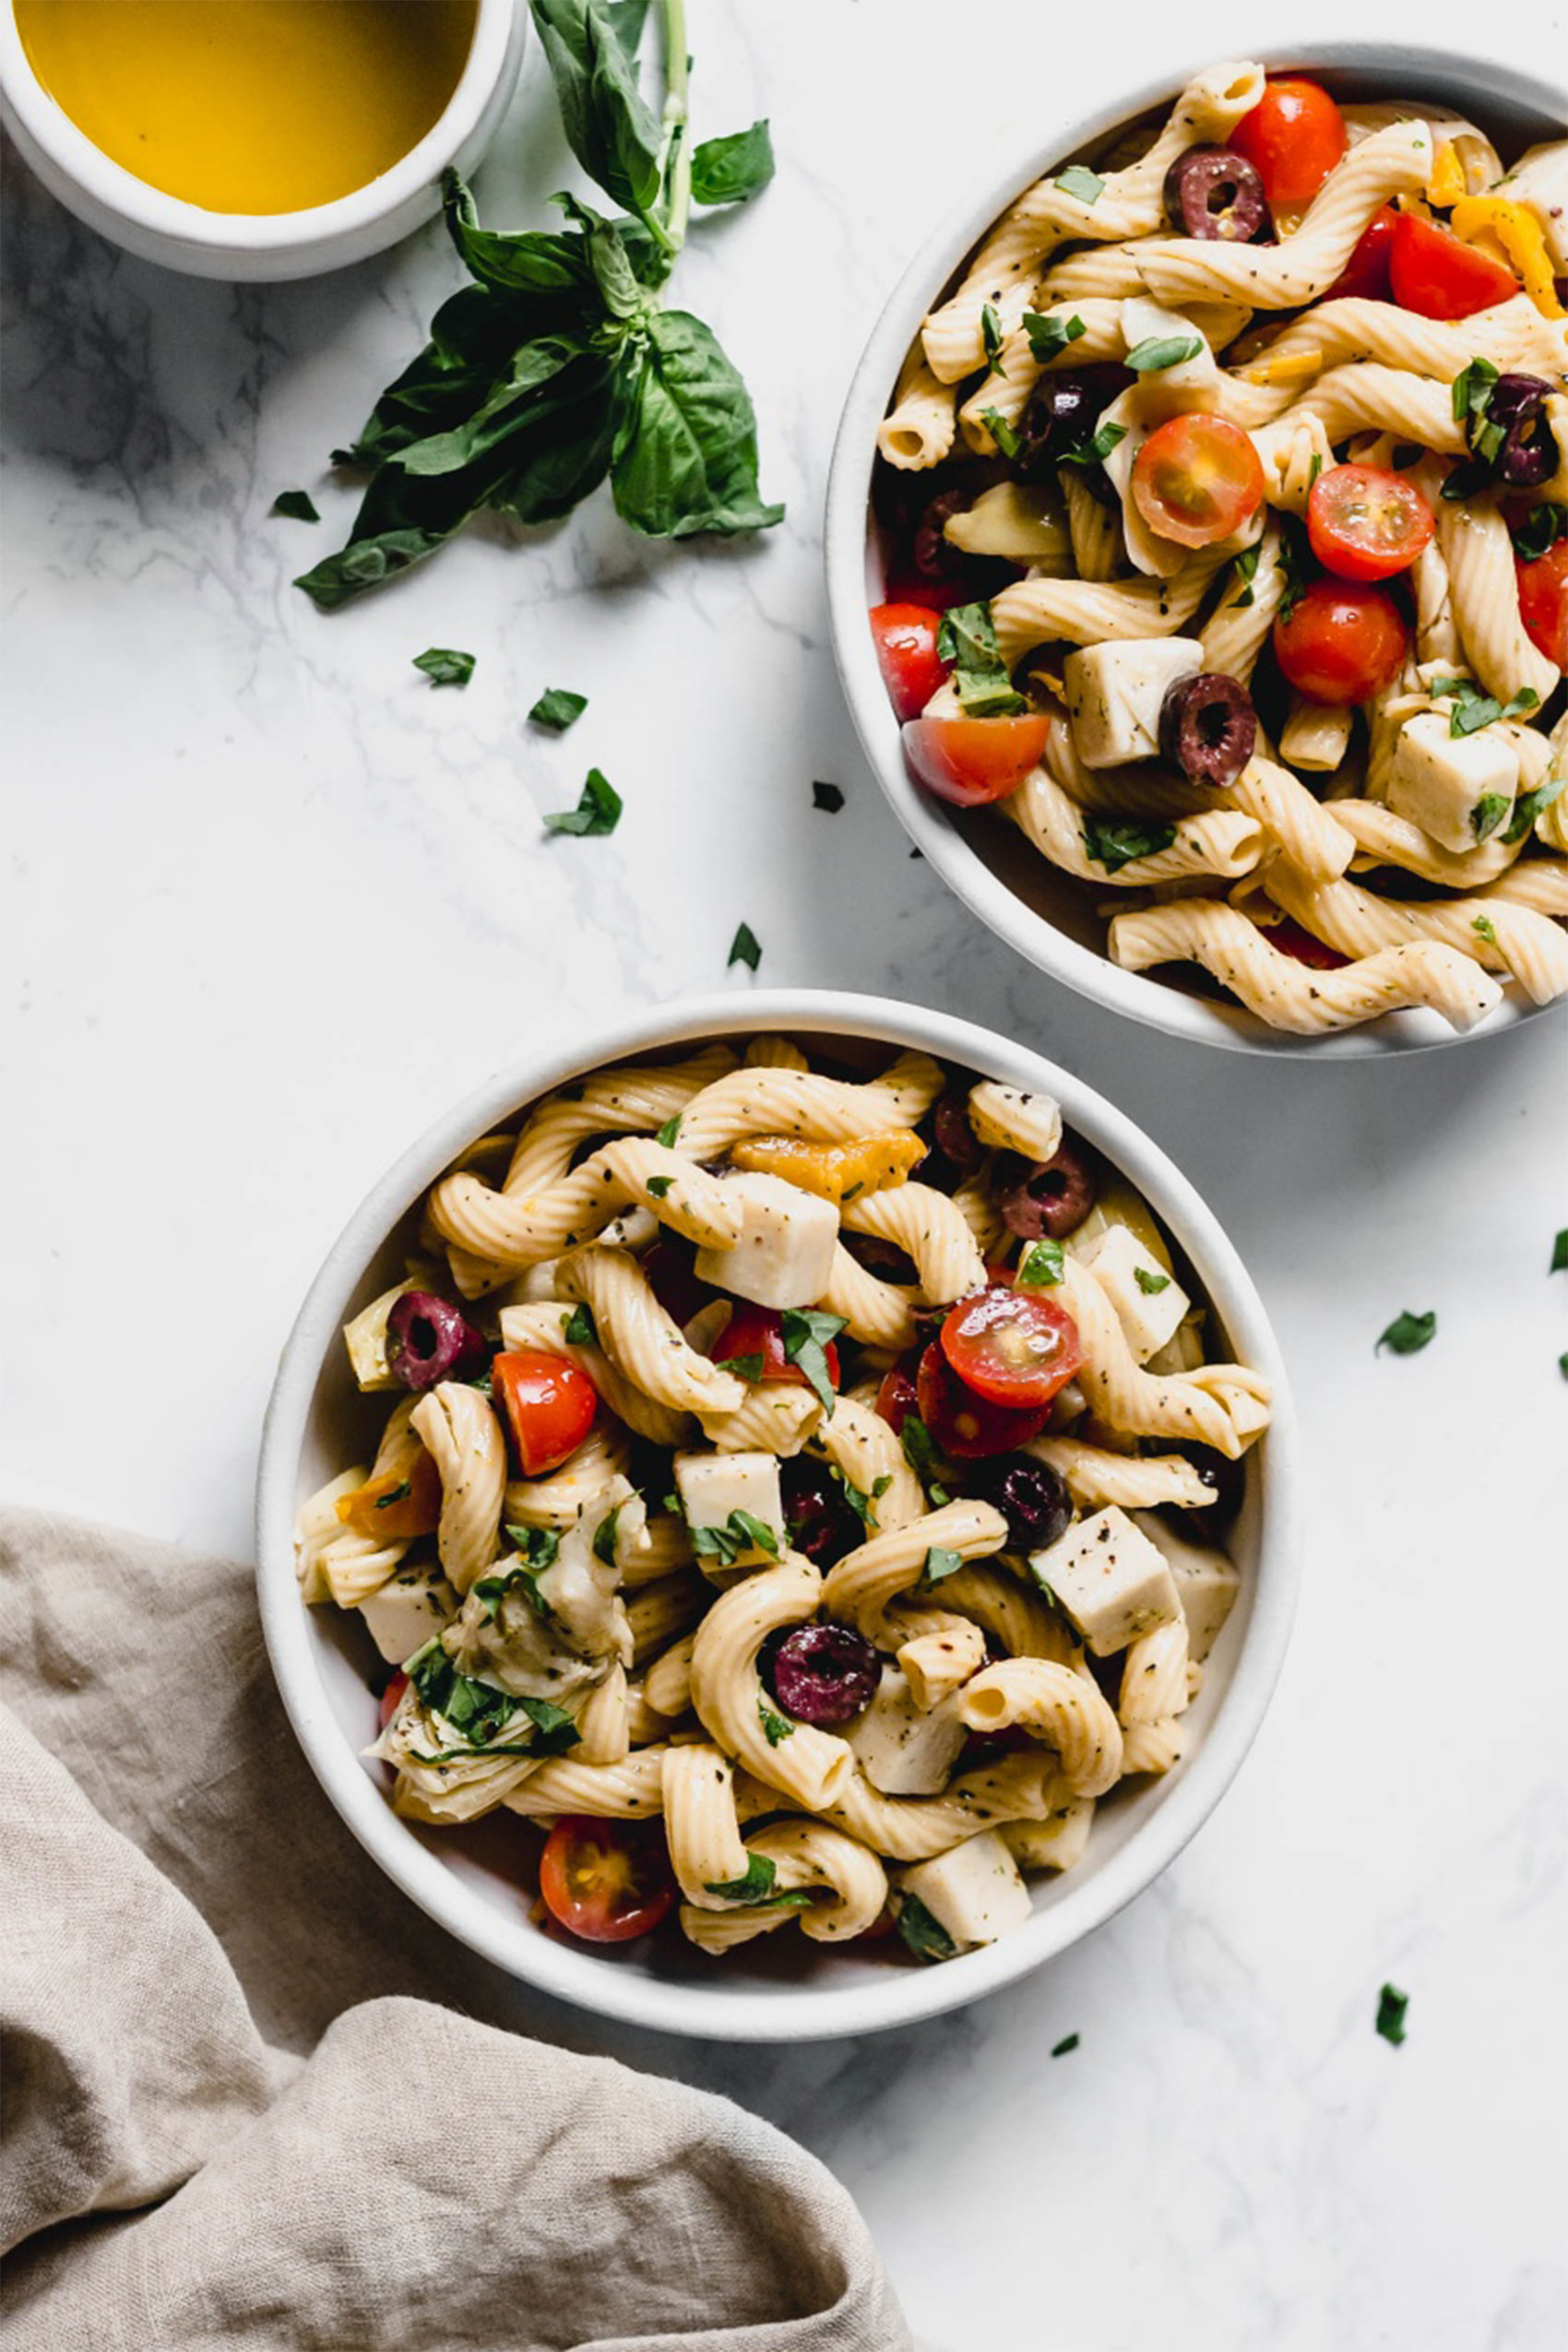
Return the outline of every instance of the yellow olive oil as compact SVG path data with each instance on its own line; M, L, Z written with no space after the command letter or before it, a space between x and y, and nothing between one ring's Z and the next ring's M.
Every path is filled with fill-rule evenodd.
M273 214L319 206L364 186L406 155L440 117L459 80L471 42L478 0L14 0L16 21L33 72L65 113L112 160L157 189L209 210L237 214Z

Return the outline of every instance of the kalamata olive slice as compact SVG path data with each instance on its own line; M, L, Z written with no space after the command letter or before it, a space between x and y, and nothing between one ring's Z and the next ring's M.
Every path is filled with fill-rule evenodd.
M1553 387L1545 380L1532 374L1506 372L1498 376L1486 407L1486 421L1510 427L1527 414L1539 410Z
M1107 364L1074 371L1045 370L1033 386L1017 425L1020 445L1015 469L1028 477L1037 475L1053 461L1057 451L1089 438L1103 410L1134 378L1121 366ZM1092 481L1099 469L1089 467L1086 475Z
M493 1344L453 1305L436 1295L416 1290L406 1292L395 1301L387 1319L386 1357L394 1376L410 1389L423 1390L445 1379L461 1381L474 1377L489 1360Z
M1255 167L1240 153L1216 145L1191 148L1171 164L1163 185L1166 209L1179 232L1193 238L1231 242L1253 242L1272 235L1272 226L1263 182Z
M937 1146L956 1170L968 1172L978 1166L983 1152L970 1124L966 1097L952 1091L940 1097L934 1108L933 1127Z
M997 1202L1008 1229L1026 1239L1063 1238L1080 1226L1095 1205L1099 1182L1087 1157L1065 1139L1052 1159L1030 1164L1015 1158L999 1170Z
M1247 691L1234 677L1215 671L1179 682L1169 688L1162 704L1159 725L1160 748L1164 756L1192 781L1223 788L1232 783L1251 759L1256 742L1256 716Z
M863 1540L866 1533L826 1465L802 1455L780 1460L779 1476L785 1523L791 1547L819 1565L831 1562Z
M912 537L912 562L917 572L925 579L943 580L960 576L965 560L962 551L955 547L944 536L944 525L954 514L967 510L972 502L970 495L961 489L948 489L928 501Z
M782 1709L801 1722L823 1728L844 1724L867 1705L875 1693L880 1677L879 1660L873 1645L854 1630L836 1623L802 1625L789 1633L772 1657L770 1668L772 1691Z
M1064 1533L1073 1517L1073 1504L1066 1484L1055 1469L1023 1454L1014 1453L985 1460L966 1472L966 1488L998 1509L1007 1520L1010 1549L1029 1551L1049 1548Z

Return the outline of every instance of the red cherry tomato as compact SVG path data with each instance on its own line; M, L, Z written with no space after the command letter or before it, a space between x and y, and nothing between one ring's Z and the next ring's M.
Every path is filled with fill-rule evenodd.
M503 1410L524 1477L542 1476L563 1464L586 1438L599 1404L593 1383L576 1365L540 1351L527 1350L497 1354L492 1365L493 1397Z
M381 1695L378 1705L379 1723L384 1729L396 1712L402 1696L409 1685L409 1676L399 1669L392 1677Z
M1380 580L1408 569L1432 538L1435 526L1431 507L1405 475L1372 466L1348 464L1331 467L1312 485L1307 514L1309 540L1318 561L1341 578L1357 581Z
M1295 922L1292 918L1285 917L1266 929L1264 935L1273 946L1304 965L1315 969L1326 970L1343 968L1349 959Z
M1384 205L1372 217L1352 252L1341 276L1327 291L1324 300L1354 298L1391 301L1390 275L1394 233L1398 216L1393 205Z
M676 1890L661 1825L654 1822L636 1823L564 1815L550 1834L540 1862L540 1891L553 1918L573 1935L593 1942L615 1942L641 1936L658 1926L675 1904Z
M1539 652L1561 670L1568 670L1568 539L1560 539L1545 554L1531 562L1516 564L1520 616L1527 636Z
M896 1433L900 1432L908 1414L918 1409L918 1396L912 1372L915 1359L908 1356L886 1372L878 1392L874 1409Z
M1252 162L1260 174L1271 206L1293 207L1309 202L1347 150L1348 139L1343 119L1335 101L1320 85L1303 78L1269 79L1262 101L1237 126L1226 143Z
M935 647L939 613L915 602L885 603L872 610L870 617L879 664L893 706L900 720L916 719L949 675L952 666L941 659Z
M968 1386L991 1402L1012 1407L1047 1406L1082 1365L1083 1354L1077 1325L1066 1309L1034 1291L994 1286L957 1302L942 1325L941 1345L949 1363Z
M762 1357L762 1367L760 1380L807 1385L804 1372L785 1355L780 1313L755 1303L737 1301L730 1322L713 1348L713 1360L723 1363L738 1357ZM836 1390L839 1384L839 1364L836 1347L829 1341L824 1350L829 1382Z
M1134 459L1131 483L1133 498L1150 530L1181 545L1198 548L1229 536L1244 525L1264 499L1265 481L1261 461L1249 436L1230 422L1200 411L1170 418L1149 435Z
M1336 707L1363 703L1392 679L1405 658L1408 634L1389 592L1376 586L1321 577L1307 586L1288 618L1276 621L1272 638L1276 655L1287 681L1306 698Z
M981 1458L1017 1448L1038 1435L1048 1416L1049 1408L1012 1408L989 1401L966 1385L950 1364L939 1341L933 1341L921 1354L916 1382L920 1415L940 1452L958 1460Z
M968 807L997 802L1017 789L1043 754L1050 724L1046 716L1030 714L1026 716L914 719L902 728L906 760L917 780L936 796L956 806Z
M1435 320L1456 321L1513 298L1519 291L1519 280L1504 266L1440 225L1410 213L1398 213L1392 238L1391 282L1395 302L1407 309Z

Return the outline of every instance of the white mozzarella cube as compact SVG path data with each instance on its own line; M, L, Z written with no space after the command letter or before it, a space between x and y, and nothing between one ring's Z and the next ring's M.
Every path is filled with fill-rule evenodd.
M676 1487L687 1523L695 1530L700 1527L727 1528L732 1513L741 1510L769 1530L781 1552L786 1541L778 1459L763 1452L736 1452L725 1454L676 1453L672 1463ZM766 1547L753 1546L742 1548L738 1557L754 1561L764 1556Z
M1028 1890L1007 1847L996 1831L986 1831L903 1872L902 1890L919 1900L956 1944L963 1948L989 1942L1027 1924L1032 1910Z
M696 1253L695 1270L699 1278L737 1296L778 1310L813 1306L829 1286L838 1232L837 1210L832 1203L769 1174L744 1170L727 1179L725 1201L740 1211L742 1233L736 1245L729 1249L703 1248Z
M1188 1313L1191 1301L1181 1285L1141 1240L1124 1225L1113 1225L1092 1239L1079 1253L1080 1263L1092 1273L1115 1309L1133 1354L1141 1364L1170 1341Z
M1066 1797L1042 1821L1020 1820L1004 1824L999 1833L1017 1863L1024 1870L1047 1868L1063 1871L1078 1862L1087 1849L1096 1808L1093 1800Z
M1457 854L1469 850L1506 824L1516 796L1519 778L1518 755L1503 735L1487 726L1466 737L1453 738L1447 714L1431 710L1407 719L1396 739L1385 777L1387 805L1420 826L1435 843Z
M1200 1663L1207 1658L1237 1598L1240 1581L1238 1571L1224 1554L1213 1547L1193 1543L1153 1513L1134 1514L1136 1524L1158 1548L1172 1574L1182 1617L1186 1623L1190 1658Z
M1028 1555L1031 1572L1050 1590L1096 1656L1111 1656L1139 1635L1177 1619L1181 1613L1175 1583L1162 1552L1119 1506L1111 1506L1075 1523L1054 1545Z
M457 1594L437 1567L411 1567L398 1570L386 1584L359 1605L361 1614L382 1658L400 1665L452 1620L458 1608Z
M865 1776L877 1789L887 1795L935 1795L944 1789L967 1733L957 1716L957 1693L924 1712L916 1704L907 1676L896 1667L884 1667L878 1689L868 1706L843 1732Z
M1178 682L1198 675L1202 668L1202 644L1194 638L1171 637L1105 643L1075 650L1064 659L1063 680L1077 754L1087 767L1101 768L1158 756L1160 710L1169 689Z

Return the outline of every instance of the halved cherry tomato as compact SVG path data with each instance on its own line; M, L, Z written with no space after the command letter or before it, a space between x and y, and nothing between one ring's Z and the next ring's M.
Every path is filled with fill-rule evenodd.
M885 603L872 610L870 620L883 677L896 712L902 721L917 718L950 674L951 665L942 660L935 649L939 613L914 602Z
M912 1356L904 1358L885 1373L878 1392L874 1409L897 1435L901 1431L905 1420L909 1413L918 1411L918 1399L913 1370L916 1359Z
M1347 463L1320 473L1310 493L1307 515L1309 540L1318 560L1339 577L1357 581L1380 580L1409 568L1432 538L1435 526L1431 507L1405 474L1372 466Z
M932 1341L921 1357L916 1382L920 1415L940 1452L959 1460L982 1458L1018 1448L1038 1434L1048 1418L1049 1407L1013 1409L981 1397L959 1378L945 1356L940 1341Z
M1275 622L1273 638L1275 653L1287 681L1308 699L1336 707L1363 703L1392 679L1404 659L1408 643L1407 627L1389 592L1376 586L1324 577L1310 583L1288 617Z
M1230 422L1201 411L1172 417L1151 433L1134 462L1131 481L1133 498L1150 530L1182 546L1202 547L1229 536L1245 524L1264 499L1265 479L1259 456L1247 434Z
M941 1345L949 1363L968 1386L991 1402L1012 1407L1047 1406L1082 1365L1083 1352L1077 1326L1068 1310L1036 1291L992 1286L957 1302L942 1325Z
M1295 922L1293 919L1286 917L1267 927L1264 934L1269 944L1294 959L1314 969L1329 970L1343 968L1349 959Z
M916 779L937 797L959 807L976 806L999 801L1016 790L1043 755L1050 722L1043 714L1028 716L916 719L906 723L902 731L906 760Z
M434 1457L422 1447L405 1477L395 1473L374 1478L339 1500L335 1507L339 1520L355 1533L389 1541L405 1541L434 1531L438 1526L442 1501L441 1479Z
M1268 80L1263 99L1237 125L1226 143L1252 162L1260 174L1271 206L1297 206L1310 201L1348 148L1345 124L1336 102L1321 86L1308 79L1284 77Z
M653 1822L635 1823L564 1815L550 1833L540 1862L540 1893L554 1919L576 1937L594 1942L618 1942L648 1933L666 1917L676 1900L676 1889L661 1824Z
M1561 670L1568 670L1568 539L1560 539L1545 554L1530 562L1516 564L1520 617L1526 634L1539 652Z
M492 1364L493 1396L505 1413L523 1475L529 1478L542 1476L564 1463L587 1436L597 1410L598 1396L591 1381L576 1365L539 1350L498 1353Z
M1435 320L1456 321L1508 300L1520 291L1519 280L1502 264L1438 224L1408 212L1397 216L1392 239L1391 282L1395 302L1407 309Z
M409 1685L409 1676L399 1669L391 1678L382 1693L378 1704L379 1724L384 1729L396 1711L403 1694Z
M778 1311L743 1301L737 1301L729 1324L713 1348L713 1360L723 1363L736 1357L762 1357L761 1381L808 1384L800 1365L787 1359L782 1333L782 1319ZM838 1356L831 1341L823 1348L829 1382L836 1390L840 1379Z
M1342 275L1328 291L1324 300L1356 298L1385 301L1392 300L1390 276L1394 232L1399 216L1392 205L1384 205L1372 215L1350 255Z

